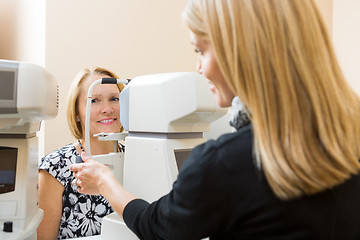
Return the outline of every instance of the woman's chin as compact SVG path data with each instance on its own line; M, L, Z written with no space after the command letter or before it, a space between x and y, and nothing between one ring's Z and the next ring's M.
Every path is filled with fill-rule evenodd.
M229 101L220 97L221 96L216 95L216 102L218 106L222 108L226 108L231 106L231 101Z

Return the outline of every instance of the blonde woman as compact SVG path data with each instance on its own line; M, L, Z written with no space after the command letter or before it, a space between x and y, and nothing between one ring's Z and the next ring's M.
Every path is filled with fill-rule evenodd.
M85 156L85 164L71 166L82 192L102 194L123 217L127 225L142 239L201 239L207 237L216 239L360 239L360 163L360 99L346 82L337 61L321 16L313 0L190 0L183 13L184 19L190 30L192 42L199 56L197 68L212 84L210 90L214 93L217 103L223 107L229 107L234 96L239 97L244 104L252 124L240 128L237 132L224 135L215 141L210 141L195 148L183 166L171 192L152 204L146 202L126 192L105 167L95 173L97 163ZM117 183L117 191L112 187Z
M67 111L67 119L70 130L76 141L50 153L43 158L39 167L39 207L44 210L44 217L38 229L38 240L62 239L82 237L96 235L100 234L102 218L113 211L109 203L104 197L96 195L92 196L78 193L75 186L71 184L74 178L68 167L75 162L76 157L85 151L87 142L85 142L85 123L87 95L89 86L96 80L103 78L118 78L114 73L106 69L97 67L99 68L85 69L81 70L73 81L69 91ZM120 120L119 94L124 86L120 84L116 85L112 84L101 84L94 88L92 101L90 119L90 138L92 153L96 155L109 153L114 151L114 146L112 142L108 142L100 141L96 138L91 136L97 133L106 132L119 132L123 130ZM120 151L124 151L124 145L119 145Z

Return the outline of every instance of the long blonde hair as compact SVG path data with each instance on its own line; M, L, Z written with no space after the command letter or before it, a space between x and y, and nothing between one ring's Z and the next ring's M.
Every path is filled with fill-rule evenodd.
M67 120L69 128L73 136L77 139L82 139L85 137L82 128L81 123L75 120L79 114L78 105L78 99L81 91L81 87L85 79L94 74L99 75L109 76L109 77L118 79L117 75L111 71L104 68L98 67L92 68L85 68L80 71L73 80L70 87L68 94L67 109ZM122 84L116 84L120 92L126 87ZM119 131L123 131L122 127Z
M323 20L314 2L309 0L190 0L183 13L183 17L190 30L199 37L210 41L215 51L215 56L226 81L251 112L254 135L256 159L260 161L271 188L280 199L290 199L305 195L310 195L335 186L344 182L360 170L360 99L347 83L339 66Z

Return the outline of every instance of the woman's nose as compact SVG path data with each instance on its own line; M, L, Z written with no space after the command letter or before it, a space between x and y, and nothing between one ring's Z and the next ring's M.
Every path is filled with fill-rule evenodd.
M109 114L114 112L114 111L113 107L109 104L104 104L104 106L102 108L102 113L105 114Z

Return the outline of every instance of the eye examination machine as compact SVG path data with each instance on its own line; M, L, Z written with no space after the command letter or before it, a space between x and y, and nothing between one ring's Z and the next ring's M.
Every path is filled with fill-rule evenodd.
M206 141L202 134L210 130L210 123L226 114L227 110L219 108L216 104L214 96L209 90L209 86L206 79L198 73L184 72L147 75L136 77L130 81L120 95L120 120L126 132L124 166L118 170L123 171L123 186L133 194L150 202L154 201L170 191L182 165L189 155L194 147ZM89 237L85 239L101 239L105 240L120 239L139 239L127 227L119 215L112 213L104 218L102 222L102 232L100 236Z
M93 135L101 141L114 141L114 151L108 154L96 155L91 155L91 149L90 144L85 145L88 156L97 161L108 166L112 171L118 181L123 185L123 175L124 157L124 153L118 151L118 145L119 141L124 140L126 133L100 133ZM102 84L126 84L131 80L122 80L114 78L104 78L97 80L91 84L88 90L87 99L86 109L85 128L85 141L90 143L90 117L92 96L93 90L97 85ZM81 163L82 161L79 155L76 160L77 163Z
M58 108L58 91L56 81L41 67L37 65L29 63L4 60L0 60L0 240L36 240L36 230L42 218L43 214L42 210L38 208L38 197L37 193L38 173L38 138L35 134L39 131L41 120L54 118L57 114Z

